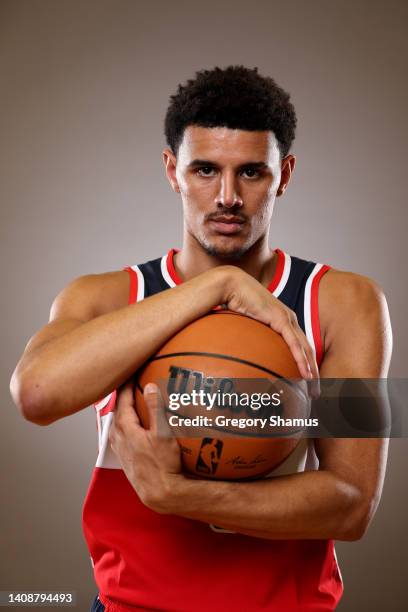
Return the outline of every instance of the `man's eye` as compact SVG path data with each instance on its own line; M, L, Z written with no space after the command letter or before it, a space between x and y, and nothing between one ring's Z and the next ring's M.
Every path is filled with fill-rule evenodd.
M245 175L247 179L248 178L252 179L253 178L258 178L260 175L259 171L254 168L249 167L242 170L242 175Z
M205 177L212 176L213 176L215 172L215 170L214 168L209 166L208 167L204 167L204 166L197 169L197 174L201 176L207 176Z

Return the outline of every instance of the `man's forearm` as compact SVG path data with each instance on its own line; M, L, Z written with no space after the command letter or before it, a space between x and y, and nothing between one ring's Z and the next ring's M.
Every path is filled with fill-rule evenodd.
M180 286L153 296L139 303L119 309L75 326L66 333L50 340L28 352L17 366L12 382L16 403L28 406L23 412L32 414L32 420L41 424L46 424L73 413L102 398L120 385L128 378L170 337L190 322L206 313L222 299L223 274L206 273Z
M155 509L159 511L173 514L214 524L226 529L253 536L275 539L326 539L353 540L361 537L361 526L364 521L364 508L359 490L329 471L311 471L303 473L245 483L221 482L189 479L184 477L178 478L164 505L156 504Z

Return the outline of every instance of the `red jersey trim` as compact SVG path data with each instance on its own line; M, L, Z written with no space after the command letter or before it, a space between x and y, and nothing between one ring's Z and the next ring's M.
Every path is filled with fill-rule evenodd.
M311 322L316 354L316 361L319 367L323 357L323 346L321 334L318 300L318 290L320 281L322 277L331 267L327 265L323 265L312 281L311 290Z
M129 294L128 305L132 304L136 302L138 286L138 282L137 273L129 266L124 269L129 273L130 281L130 285Z
M102 417L110 412L114 409L116 400L117 392L115 389L111 394L109 401L106 406L99 411L99 415Z
M285 262L285 257L283 252L279 249L275 249L275 253L277 254L278 259L274 275L267 288L271 293L277 288L282 278L284 270Z
M170 276L174 282L178 285L182 284L183 281L179 278L175 269L174 262L174 255L180 250L178 249L171 249L168 254L167 259L167 269Z

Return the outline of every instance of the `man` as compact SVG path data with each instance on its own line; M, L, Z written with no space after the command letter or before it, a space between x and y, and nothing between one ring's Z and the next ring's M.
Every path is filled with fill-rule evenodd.
M288 95L272 80L241 66L199 72L172 96L165 123L168 146L162 154L171 188L181 195L184 218L183 247L157 259L123 271L77 278L54 301L49 322L29 343L11 380L12 395L26 418L43 426L96 402L100 452L84 508L84 528L100 593L93 609L111 611L148 610L182 611L333 610L343 593L332 540L356 540L363 535L378 505L385 471L387 449L386 440L320 439L302 446L277 477L244 483L191 480L182 475L177 442L156 434L163 407L156 385L148 384L144 390L152 421L149 431L140 426L134 407L131 376L172 335L219 304L268 324L285 338L304 378L315 383L320 377L386 377L391 353L391 333L386 301L377 285L365 277L330 269L269 248L268 235L275 198L284 194L296 164L290 151L297 119Z

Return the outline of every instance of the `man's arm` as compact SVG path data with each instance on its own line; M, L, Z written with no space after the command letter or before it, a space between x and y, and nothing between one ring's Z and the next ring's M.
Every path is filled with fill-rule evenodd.
M282 304L254 279L238 268L231 266L221 266L204 273L176 287L147 298L141 302L127 306L128 282L126 271L80 278L61 293L53 304L50 323L37 333L29 343L11 379L11 391L15 402L28 420L44 425L75 412L99 400L122 384L128 378L175 333L219 304L226 303L229 308L237 312L242 312L267 323L284 336L297 361L301 374L306 377L309 369L317 378L317 367L309 345L292 312ZM107 302L105 312L101 315L101 306Z
M209 311L221 297L220 283L217 274L205 276L132 305L127 306L128 288L128 272L83 277L70 284L55 300L51 310L50 323L37 333L29 343L12 377L11 388L14 400L20 407L25 417L39 424L47 424L77 411L102 398L121 384L171 336L194 319ZM110 302L104 314L101 306L106 301Z
M323 439L315 442L320 465L319 470L245 483L202 481L185 478L174 466L178 451L175 440L163 441L155 437L155 430L146 432L139 427L132 405L131 395L126 389L120 399L111 438L113 448L118 455L128 478L145 504L158 512L170 513L207 522L248 535L274 539L329 538L354 541L363 535L377 507L384 479L387 451L387 441L374 439ZM379 378L387 375L391 351L391 332L386 302L380 290L369 280L359 276L334 272L327 273L327 282L322 281L320 306L325 326L326 355L321 370L321 375L328 378L343 377ZM160 414L154 394L148 396L153 422Z

